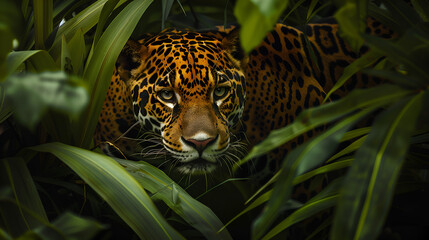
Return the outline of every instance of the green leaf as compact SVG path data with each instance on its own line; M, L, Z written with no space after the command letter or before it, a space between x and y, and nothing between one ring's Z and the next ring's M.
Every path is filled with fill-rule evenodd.
M425 81L422 83L419 82L418 84L423 84L428 81L429 77L429 70L425 62L429 60L428 53L429 55L429 45L426 41L423 36L416 32L412 30L406 32L400 39L396 41L392 40L388 40L373 36L365 35L364 38L369 46L372 50L377 51L388 57L390 61L400 64L404 64L411 71L421 76Z
M84 35L81 29L79 29L72 38L67 44L68 49L70 53L71 63L73 67L73 72L75 75L82 76L84 65L86 52L86 48L85 44Z
M8 54L12 51L12 44L13 38L12 34L6 26L0 22L0 73L0 82L3 82L7 75L6 58Z
M83 109L86 106L88 98L86 89L80 86L76 86L70 81L69 77L62 72L45 72L38 74L12 75L4 84L6 98L15 106L15 115L22 124L30 128L34 127L36 123L40 120L45 111L49 108L68 114L72 116L77 116Z
M396 84L405 88L419 88L425 84L425 81L421 79L418 77L407 75L392 71L387 70L365 69L363 73L384 79L387 79Z
M374 64L382 55L378 52L372 51L370 50L369 52L362 56L346 67L345 67L342 75L341 76L327 94L323 102L325 102L329 99L330 95L342 86L343 86L345 82L349 79L355 74L364 68L368 67Z
M52 227L49 228L44 226L34 229L34 232L38 234L42 239L70 239L89 240L93 238L97 233L105 227L100 224L96 221L79 217L72 213L64 213L58 218L52 222Z
M165 29L165 21L166 21L169 14L171 10L171 8L174 2L174 0L162 0L162 17L161 22L162 20L161 26L162 30ZM180 5L180 2L179 3Z
M330 162L343 156L353 152L360 148L362 144L365 140L367 136L363 136L350 144L350 145L338 152L333 156L326 161L326 162Z
M64 35L67 40L73 37L80 28L84 34L86 33L93 27L97 24L99 20L100 14L104 5L108 0L98 0L80 12L74 17L66 22L58 29L57 36L61 36ZM53 58L53 59L57 59L60 55L61 51L61 47L62 37L56 37L52 46L49 51ZM121 0L118 6L126 0Z
M364 128L360 128L354 129L346 133L341 140L341 142L347 141L361 136L364 135L365 135L370 132L371 127L362 127Z
M252 149L248 155L241 161L237 164L242 164L252 158L265 154L302 134L316 127L335 120L353 111L370 106L381 106L401 98L412 92L395 86L386 84L374 87L370 89L357 89L342 99L338 101L326 104L303 111L295 120L292 124L280 129L271 131L268 137L263 141L254 147ZM361 97L365 95L365 99ZM381 91L385 94L380 94Z
M20 8L20 1L10 0L0 0L0 22L1 28L8 29L14 38L15 38L19 41L24 40L25 36L26 24ZM7 49L8 45L0 45ZM5 36L0 35L0 39Z
M142 186L153 194L152 198L154 197L163 201L175 212L185 220L190 225L201 232L205 237L207 239L232 239L227 230L217 231L223 227L222 223L218 218L209 208L193 198L162 171L144 162L137 162L126 160L116 159Z
M426 22L429 22L429 2L425 0L411 0L412 5L413 5L415 10L419 13L420 17Z
M53 29L53 0L33 0L34 23L35 37L35 45L37 49L45 49L45 42Z
M127 5L115 18L103 34L94 50L93 55L84 72L84 79L88 81L91 96L89 105L87 110L78 124L79 131L77 133L78 145L88 147L92 141L93 136L98 121L97 121L111 80L115 63L123 47L135 28L143 13L152 2L152 0L136 0Z
M364 42L364 41L361 35L364 33L366 25L366 7L367 1L348 1L333 15L339 24L340 36L344 39L346 39L352 49L357 53L360 48Z
M325 132L308 142L298 147L288 154L281 167L282 171L277 182L275 184L271 198L263 212L254 222L252 230L252 237L258 239L264 234L271 224L276 219L280 206L289 199L292 193L293 181L295 177L312 169L319 165L323 164L326 159L337 147L342 137L350 127L354 125L360 118L366 115L372 110L377 108L373 106L357 113L341 121Z
M12 52L8 55L7 60L7 66L8 72L7 70L6 76L8 76L15 72L19 67L23 63L28 60L33 63L37 71L41 72L44 71L52 71L59 70L52 58L46 51L42 50L30 50L28 51L20 51Z
M1 123L7 119L8 117L12 115L13 107L10 105L12 104L7 103L5 97L4 88L1 84L0 87L0 123Z
M98 21L96 31L94 37L93 44L93 48L97 44L103 32L104 28L109 16L116 7L119 2L119 0L108 0L104 6L103 7L101 12L100 17Z
M3 219L9 219L3 223L7 224L8 231L11 235L16 236L20 235L29 230L39 226L42 224L49 224L48 219L30 173L23 159L21 158L6 158L0 160L0 188L2 187L9 186L13 194L13 199L17 207L9 205L0 204L0 211Z
M429 94L427 91L407 98L395 104L384 111L377 117L369 134L366 140L355 156L355 160L345 179L340 200L335 215L333 228L331 232L332 239L376 239L381 230L384 220L387 215L392 197L395 189L395 184L408 148L410 137L413 131L421 110L423 96Z
M343 179L337 179L331 183L324 189L301 207L294 212L268 232L262 239L271 239L281 232L289 227L314 215L315 214L335 205L339 198L339 190L341 186Z
M259 44L260 44L265 37L267 32L273 29L274 25L279 19L283 11L287 6L289 2L288 0L238 0L235 6L234 13L240 25L240 39L241 45L247 54L248 53Z
M52 153L67 165L75 172L109 204L115 211L137 234L141 239L183 239L183 237L172 228L161 215L147 194L137 181L122 167L110 157L79 148L59 143L49 143L30 148L33 150Z

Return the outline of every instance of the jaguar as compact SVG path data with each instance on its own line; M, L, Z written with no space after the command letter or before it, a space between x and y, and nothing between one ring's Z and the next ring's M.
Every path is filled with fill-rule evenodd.
M106 153L132 159L150 158L159 161L158 166L187 175L194 175L230 171L231 165L245 155L247 150L267 137L270 132L293 122L299 113L305 109L321 104L326 95L341 75L344 68L368 50L364 47L356 52L340 37L339 27L333 19L323 22L310 24L300 28L277 24L267 35L261 44L247 55L241 49L238 36L239 29L235 27L226 28L220 27L214 31L199 32L188 30L167 29L158 34L147 34L137 41L129 40L118 58L110 85L99 119L95 140L96 144ZM318 128L299 137L266 156L263 160L259 159L254 168L264 176L278 168L279 160L292 149L324 129ZM375 84L380 80L357 74L332 95L331 99L341 98L351 90ZM368 19L367 33L389 38L393 32L372 19Z

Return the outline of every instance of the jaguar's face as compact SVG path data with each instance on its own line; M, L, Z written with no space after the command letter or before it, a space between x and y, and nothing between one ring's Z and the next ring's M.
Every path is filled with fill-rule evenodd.
M180 172L187 174L195 174L211 172L224 163L226 166L233 156L231 152L232 145L231 128L239 121L244 107L245 97L245 85L244 76L238 61L233 58L221 40L200 33L186 32L175 32L155 37L142 44L140 51L145 57L137 68L131 71L130 88L132 92L134 115L145 131L153 132L160 136L165 153L170 156L171 166Z

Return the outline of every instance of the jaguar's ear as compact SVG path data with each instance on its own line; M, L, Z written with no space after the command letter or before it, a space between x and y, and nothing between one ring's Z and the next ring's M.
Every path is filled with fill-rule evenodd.
M236 61L238 61L240 68L244 70L248 63L248 57L241 46L239 36L240 29L239 27L235 27L234 29L228 30L228 29L225 31L226 35L224 36L222 40L222 44L225 50L227 50Z
M123 80L127 80L131 78L134 70L139 68L142 64L143 60L146 59L148 52L147 47L139 42L132 40L128 40L121 52L116 63L118 70L119 74Z

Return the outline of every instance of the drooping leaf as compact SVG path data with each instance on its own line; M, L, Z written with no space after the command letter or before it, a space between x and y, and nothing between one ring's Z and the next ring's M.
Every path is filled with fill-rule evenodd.
M77 174L107 202L115 211L137 234L141 239L183 239L183 237L172 228L166 221L159 212L148 195L136 180L121 166L110 157L79 148L59 143L50 143L30 148L33 150L52 153L72 169Z
M392 106L380 114L376 119L373 125L370 133L360 149L356 153L354 162L345 179L341 196L334 219L334 224L331 233L332 239L376 239L381 230L384 220L387 215L393 193L395 188L395 184L401 168L409 143L409 139L413 131L422 106L422 100L425 94L429 94L427 91L414 96L408 97Z

